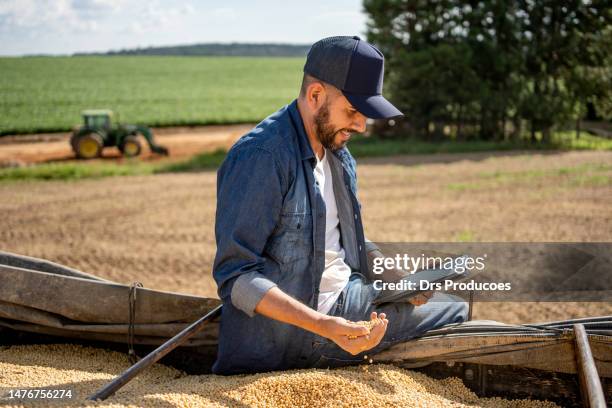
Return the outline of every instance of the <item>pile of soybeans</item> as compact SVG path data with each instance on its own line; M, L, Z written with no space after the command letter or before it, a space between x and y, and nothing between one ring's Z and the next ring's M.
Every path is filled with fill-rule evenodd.
M143 372L106 401L88 402L84 399L130 366L126 354L94 348L72 345L0 346L0 395L4 395L0 405L17 406L97 406L176 407L191 406L214 407L218 406L247 407L388 407L556 407L554 403L547 402L493 398L478 398L457 378L434 380L422 374L387 365L367 365L331 370L312 369L240 376L190 375L173 368L157 364ZM20 389L52 388L72 390L73 398L60 400L6 400L7 390Z

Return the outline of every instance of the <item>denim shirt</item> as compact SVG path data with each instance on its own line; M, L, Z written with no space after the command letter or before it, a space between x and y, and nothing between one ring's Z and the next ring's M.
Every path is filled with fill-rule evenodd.
M265 317L254 312L256 305L269 289L276 286L295 299L316 310L318 302L319 286L324 268L325 234L325 206L321 191L315 181L313 171L316 160L305 131L295 100L267 118L236 142L229 151L217 174L217 204L215 229L217 248L213 269L213 275L218 287L218 294L223 303L217 359L212 370L217 374L235 374L305 367L312 350L312 334L300 328ZM368 242L366 246L356 192L356 163L347 148L334 151L331 163L335 195L339 212L342 245L345 249L347 264L354 270L368 276L366 251L376 246Z

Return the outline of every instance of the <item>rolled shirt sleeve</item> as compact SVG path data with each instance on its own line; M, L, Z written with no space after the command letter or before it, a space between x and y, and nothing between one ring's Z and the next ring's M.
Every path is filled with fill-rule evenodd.
M256 306L269 289L278 285L261 274L266 259L263 254L265 245L276 225L279 218L285 189L283 176L273 155L265 149L253 145L231 150L219 169L217 179L217 202L215 230L217 249L213 267L213 276L217 284L219 296L224 303L231 302L233 306L252 317Z
M252 318L255 314L255 309L257 305L269 290L277 285L273 282L257 272L250 272L239 276L234 282L231 292L231 300L233 305L244 312Z

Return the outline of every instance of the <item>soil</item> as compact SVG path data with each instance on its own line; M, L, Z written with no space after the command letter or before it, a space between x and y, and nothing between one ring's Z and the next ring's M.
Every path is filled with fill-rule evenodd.
M169 157L160 156L151 152L144 139L140 137L143 149L140 159L146 161L178 161L206 151L229 148L237 138L251 129L254 125L242 124L235 125L188 127L177 127L152 129L156 143L169 149ZM72 133L51 133L49 134L23 135L9 135L0 137L0 167L25 165L39 163L72 161L76 159L69 142ZM122 157L118 149L114 147L108 147L103 150L101 160L119 161Z

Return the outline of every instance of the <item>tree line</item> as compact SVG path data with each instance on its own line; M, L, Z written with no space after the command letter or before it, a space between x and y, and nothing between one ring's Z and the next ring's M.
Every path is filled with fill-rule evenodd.
M255 44L247 43L202 43L200 44L150 47L129 49L115 50L102 53L79 53L74 55L138 55L161 56L242 56L265 57L305 57L311 45L271 43L259 43Z
M552 130L570 123L578 125L589 107L606 120L612 117L612 10L607 1L497 0L483 1L429 0L364 0L363 6L368 18L368 39L379 47L386 57L386 91L407 116L402 125L395 127L433 139L451 135L458 139L505 140L526 137L534 142L538 133L544 143L550 140Z

